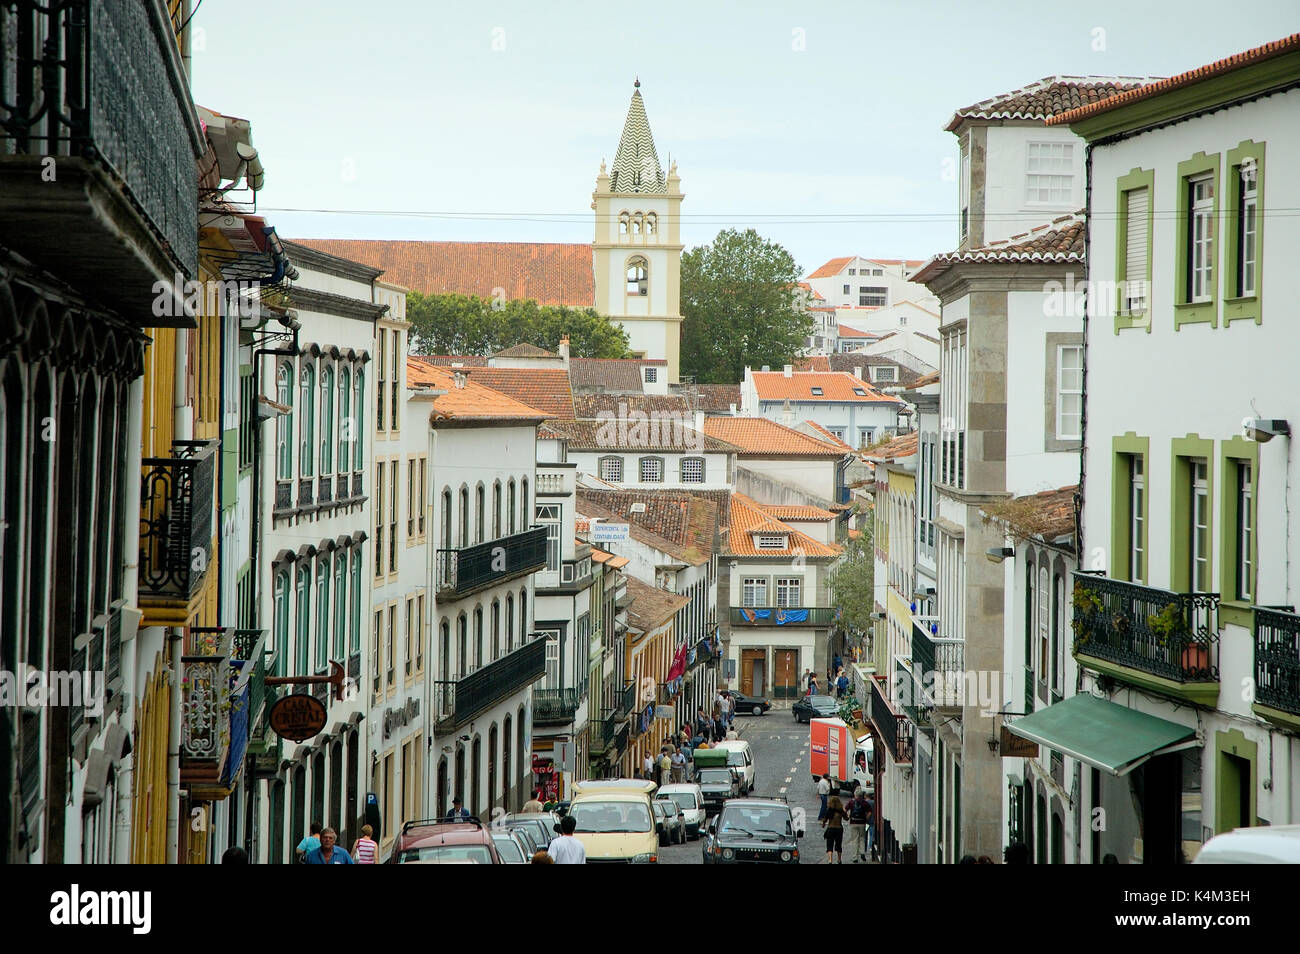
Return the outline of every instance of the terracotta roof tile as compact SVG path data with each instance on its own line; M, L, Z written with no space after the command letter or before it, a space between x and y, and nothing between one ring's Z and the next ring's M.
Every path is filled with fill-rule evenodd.
M795 370L800 371L805 371L828 372L832 370L828 356L824 355L813 355L803 358L799 358L795 360L794 365Z
M520 343L496 353L493 357L518 357L561 358L557 354L528 343Z
M933 256L915 276L915 280L922 282L932 280L953 265L964 263L1083 263L1085 255L1085 226L1083 212L1059 217L1048 223L1001 241L992 242L980 247Z
M855 353L839 353L829 356L830 370L852 374L855 368L862 368L866 379L870 377L869 367L895 367L897 381L887 383L891 386L896 385L905 386L918 376L917 372L888 357L881 355L872 355L859 352ZM885 385L886 381L879 384Z
M904 435L896 437L889 441L879 445L864 453L867 459L873 461L883 461L896 460L915 455L918 447L918 433L913 431Z
M915 389L938 383L940 379L940 373L937 371L918 377L909 384L905 385L908 389Z
M647 584L631 576L627 576L628 595L632 598L627 609L629 623L645 633L664 624L682 608L690 604L690 599Z
M764 511L775 518L782 521L824 521L834 519L837 514L819 507L803 505L778 505L758 504Z
M302 245L383 269L386 279L426 294L457 293L491 300L495 289L502 289L507 299L535 299L539 304L590 307L594 302L593 248L586 244L331 239L297 239Z
M837 437L823 426L810 420L803 422L823 440L834 445L843 451L852 452L853 448L841 439Z
M724 490L691 492L678 491L602 490L578 489L576 510L585 516L627 521L635 539L693 565L699 565L707 561L713 553L718 532L726 526L730 505L729 492ZM645 505L643 510L633 511L634 504Z
M757 556L787 556L795 553L807 557L835 557L844 552L840 546L824 544L799 531L766 512L763 508L745 494L733 493L731 502L729 544L726 552L732 555ZM787 536L787 547L780 549L758 549L753 538L754 533L781 534Z
M739 409L742 402L740 385L718 384L703 384L695 386L697 396L697 408L708 414L729 414L731 405Z
M569 449L573 451L604 451L613 449L686 453L734 453L739 450L735 446L695 430L691 418L684 420L679 417L665 420L651 418L649 422L642 422L638 419L624 420L615 416L596 420L552 420L547 422L546 431L568 439Z
M567 373L561 368L497 368L474 365L462 368L473 383L503 394L543 412L544 416L571 418L573 414L572 396L569 389ZM426 356L408 356L408 383L412 383L409 368L453 370L447 365Z
M734 445L740 449L740 457L818 457L837 460L843 457L844 450L802 432L761 417L726 417L706 417L704 428L706 434Z
M1030 536L1039 537L1049 542L1074 534L1074 502L1078 489L1077 484L1029 495L1024 495L984 505L980 508L989 516L1006 521L1014 534L1023 537Z
M1109 77L1053 76L1041 79L1022 88L990 98L957 111L945 128L949 132L956 130L965 119L998 119L1045 120L1079 107L1112 97L1123 91L1143 85L1149 80L1138 77Z
M592 388L610 392L643 393L642 367L646 365L662 367L667 365L664 359L616 359L572 358L568 364L573 388Z
M624 415L636 411L648 414L676 414L684 421L693 421L694 412L687 397L681 394L659 395L635 394L614 394L599 392L575 394L572 399L577 420L593 420L604 414Z
M842 269L847 266L848 262L852 261L857 256L845 256L847 257L834 258L830 260L806 277L809 279L832 277L839 274Z
M411 355L411 357L417 357L424 363L437 366L488 367L488 358L484 356L464 355Z
M1300 32L1171 77L1155 80L1135 88L1129 88L1103 100L1081 104L1069 110L1057 114L1047 119L1047 125L1064 125L1167 92L1235 71L1280 55L1300 50Z
M468 379L462 388L456 387L457 370L421 363L418 358L408 357L407 368L408 387L441 389L448 392L435 398L432 413L435 419L454 420L514 420L539 422L546 417L545 412Z
M770 372L756 371L751 374L759 401L783 401L853 403L899 403L899 398L879 392L870 384L843 372L794 372L788 379L782 371ZM821 388L822 394L813 393L812 388Z
M875 333L863 331L841 323L837 327L837 336L843 338L876 338L880 336Z

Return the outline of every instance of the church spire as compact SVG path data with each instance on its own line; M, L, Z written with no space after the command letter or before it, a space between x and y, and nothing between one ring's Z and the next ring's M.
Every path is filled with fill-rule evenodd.
M659 161L640 92L639 76L634 83L634 90L620 141L611 172L611 192L665 194L667 190L664 173Z

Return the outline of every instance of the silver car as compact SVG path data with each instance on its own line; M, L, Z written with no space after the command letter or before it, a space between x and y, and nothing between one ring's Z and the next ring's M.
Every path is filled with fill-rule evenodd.
M495 830L492 834L493 841L502 860L508 864L523 864L531 862L532 852L530 843L526 841L522 832L506 830Z
M693 840L699 838L706 821L706 814L703 795L699 785L694 783L675 783L662 786L655 795L656 800L671 799L681 811L684 817L688 837Z
M660 845L668 845L683 844L687 839L685 822L682 812L671 799L655 799L654 804L654 810L656 829L658 833Z

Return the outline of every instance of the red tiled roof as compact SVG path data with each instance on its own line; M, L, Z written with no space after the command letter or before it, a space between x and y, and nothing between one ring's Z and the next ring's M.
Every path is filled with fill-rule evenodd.
M848 374L840 372L793 372L790 378L785 377L784 372L751 372L758 399L762 401L781 401L786 400L807 402L899 403L899 398L878 392L873 386ZM812 391L813 386L822 389L822 394L816 396ZM863 394L856 394L855 390L862 390Z
M933 384L938 383L940 379L940 373L937 371L918 377L909 384L905 385L908 389L918 389Z
M574 416L573 400L567 372L562 368L521 368L471 367L465 369L472 380L546 412L548 416L569 419Z
M918 433L913 431L903 435L899 436L866 452L864 456L869 460L876 461L884 461L895 460L915 455L918 447Z
M493 357L523 357L546 358L560 358L560 355L525 342L522 342L496 353Z
M633 538L693 565L701 565L713 554L715 537L729 516L730 496L728 491L614 490L578 489L576 505L577 512L587 516L628 522ZM643 504L643 509L633 511L633 504Z
M851 452L853 449L844 441L816 422L810 420L804 422L824 440L835 445L842 450Z
M433 415L437 418L451 420L469 419L478 420L514 420L540 422L547 415L542 411L468 379L462 388L456 387L456 376L458 372L448 368L421 363L417 357L407 356L407 386L444 390L448 393L436 397L433 403Z
M700 384L695 387L695 391L698 396L697 407L707 414L729 414L732 405L739 409L742 403L740 385L721 384L715 385Z
M576 388L594 388L604 391L638 393L643 392L642 367L648 365L660 367L666 366L666 359L617 359L571 358L569 368L572 386Z
M741 449L740 457L818 457L839 460L844 453L841 449L807 434L761 417L726 417L707 417L704 423L705 433L734 445Z
M849 262L853 260L857 256L845 256L847 257L834 258L830 260L806 277L809 279L814 279L828 277L832 277L839 274L842 269L846 267Z
M535 299L539 304L589 307L594 304L593 250L591 244L331 239L296 239L302 245L383 269L386 279L426 294L457 293L491 300L494 289L501 288L507 299Z
M796 359L794 363L795 370L800 371L807 371L828 372L832 370L830 364L828 356L824 355L814 355L808 357Z
M765 512L781 521L824 521L834 519L837 514L819 507L804 505L778 505L758 504Z
M856 329L841 323L838 326L837 337L846 338L876 338L880 336L877 334Z
M978 247L957 252L936 255L915 275L915 280L925 282L939 276L952 265L962 263L1083 263L1085 253L1083 212L1059 217L1035 229Z
M632 576L627 576L628 595L632 598L627 609L629 622L638 629L644 632L648 632L664 624L680 609L690 603L690 599L647 584Z
M829 357L830 370L852 374L855 368L862 368L864 373L869 375L868 369L876 366L896 368L896 382L888 382L892 384L905 385L917 376L917 372L886 356L869 354L862 352L835 353ZM894 331L889 335L896 335ZM884 340L887 335L879 340Z
M580 393L572 396L576 420L593 420L605 415L622 416L632 412L640 412L648 414L676 414L684 421L694 421L694 412L686 396L679 394L664 395L642 394L616 394L597 392L593 393Z
M1103 100L1082 104L1046 119L1046 125L1065 125L1120 107L1244 68L1280 55L1300 50L1300 32L1168 78L1159 79L1134 88L1129 88Z
M437 366L487 367L488 363L488 358L484 356L464 355L411 355L411 357L418 357L424 363Z
M1020 536L1036 536L1050 542L1074 533L1074 499L1078 489L1077 484L1029 495L1025 495L984 505L981 509L990 516L1007 522L1013 532Z
M690 453L734 453L738 450L735 446L695 430L693 417L684 420L680 418L642 422L636 418L624 420L613 417L594 420L553 420L546 422L548 431L566 439L570 451L600 451L621 450Z
M733 555L756 556L786 556L796 553L806 557L833 557L843 553L841 546L824 544L786 524L764 511L762 507L746 495L732 493L728 553ZM787 537L787 547L780 549L758 549L753 538L754 533L782 534Z
M1149 80L1137 77L1109 77L1053 76L1044 78L1019 89L980 102L957 111L945 128L949 132L956 130L965 119L997 119L1046 120L1076 108L1115 96L1120 92L1140 86Z

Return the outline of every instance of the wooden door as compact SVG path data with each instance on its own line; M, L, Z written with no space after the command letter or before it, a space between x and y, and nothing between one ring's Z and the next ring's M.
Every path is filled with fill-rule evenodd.
M773 694L774 698L798 698L799 692L797 662L798 651L794 649L776 649L774 653Z
M766 652L762 649L743 649L741 663L741 681L740 690L742 694L749 695L761 694L762 666ZM758 688L755 687L755 667L756 663L758 668Z

